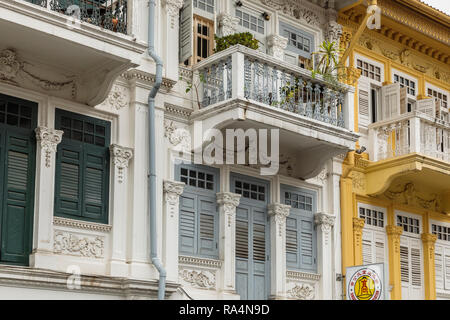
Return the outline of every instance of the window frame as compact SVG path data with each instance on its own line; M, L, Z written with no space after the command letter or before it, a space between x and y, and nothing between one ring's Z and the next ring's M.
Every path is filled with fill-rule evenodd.
M194 46L193 44L192 66L211 56L214 52L214 21L198 15L194 13L193 18L193 40ZM207 57L202 57L201 53L198 52L198 43L199 39L205 39L208 43L207 53ZM209 30L209 35L198 34L198 24L200 24L203 26L207 26Z
M280 35L289 39L285 50L289 51L298 55L303 58L310 59L312 58L312 52L314 52L315 44L315 38L314 34L299 28L295 27L290 24L280 20L279 25ZM286 37L285 33L286 31L294 35L302 37L302 46L303 44L303 40L306 39L309 41L309 51L304 50L292 45L290 37Z

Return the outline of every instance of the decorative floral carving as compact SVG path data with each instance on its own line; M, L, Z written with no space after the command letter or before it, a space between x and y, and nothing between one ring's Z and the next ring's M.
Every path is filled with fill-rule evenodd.
M19 84L14 80L20 73L27 78L33 83L41 88L45 90L59 90L68 85L72 85L72 96L76 95L75 94L75 81L71 80L62 82L57 82L43 79L36 75L24 69L25 62L20 61L15 50L10 48L0 51L0 81L5 81L15 85Z
M217 198L217 203L222 206L223 206L223 210L228 219L227 218L228 223L228 227L231 227L231 222L236 212L236 208L239 204L240 199L241 195L229 192L221 192L223 193L218 193L216 194Z
M335 220L335 216L323 213L316 213L314 219L316 225L320 226L320 227L322 231L323 232L327 234L330 233L331 230L334 225Z
M326 39L330 42L335 42L338 48L339 46L339 42L341 37L343 33L342 26L335 21L329 21L327 25L326 26L325 35Z
M206 271L201 271L182 269L179 273L180 277L185 281L196 287L200 288L211 289L215 289L216 283L215 275L213 273Z
M171 24L171 28L174 28L174 24L178 17L180 9L183 7L183 0L166 0L164 1L167 13L170 18Z
M39 142L43 152L45 153L45 165L48 169L51 164L51 155L55 153L57 149L57 145L61 142L63 133L63 131L59 130L51 129L42 126L35 129L37 142Z
M129 92L127 88L119 85L115 84L111 90L108 96L105 100L101 105L106 106L104 105L109 105L113 107L117 110L121 110L120 109L128 106L129 102Z
M130 160L133 156L133 149L120 146L116 144L111 144L110 147L110 151L113 162L113 163L118 169L118 183L122 183L124 179L124 175L123 170L128 167L129 162Z
M54 252L60 254L64 254L77 255L87 257L92 257L99 258L103 257L104 253L104 238L99 236L90 236L78 235L63 231L56 230L54 234Z
M185 152L191 152L191 136L188 130L181 128L175 128L173 121L164 121L165 135L169 140L170 143L175 146L179 150Z
M281 237L283 234L285 230L286 217L289 215L291 206L279 203L273 203L268 205L268 214L270 217L274 216L277 225L278 225L279 236Z
M292 0L261 0L262 3L266 5L291 16L301 21L313 26L320 27L325 19L325 11L318 9L314 9L313 10L314 6L306 1Z
M414 206L419 206L426 209L430 209L436 211L442 211L439 197L435 194L431 194L431 199L427 200L422 196L420 196L414 184L408 181L403 187L400 185L386 191L384 194L388 199L395 201L399 203ZM393 191L397 189L399 191Z
M268 45L270 52L271 55L276 58L282 60L284 60L284 49L286 49L288 41L288 39L279 35L274 34L268 37Z
M238 22L239 24L239 18L235 17L234 16L227 13L220 13L217 18L219 30L219 34L221 37L230 35L236 33Z
M293 298L301 300L310 300L314 299L315 294L313 286L312 286L308 284L297 284L291 289L287 291L287 292L291 298Z
M353 189L357 190L361 192L364 192L366 187L366 181L364 173L357 171L353 171L352 174L352 183Z

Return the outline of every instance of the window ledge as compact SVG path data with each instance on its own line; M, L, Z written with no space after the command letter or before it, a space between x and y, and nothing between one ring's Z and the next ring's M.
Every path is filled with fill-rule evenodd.
M192 265L206 267L218 269L222 267L222 261L220 260L215 259L198 257L188 256L181 256L180 254L179 259L179 263L185 265Z
M301 271L291 270L287 270L286 272L286 276L287 280L308 280L317 281L320 279L321 275L316 273Z
M53 219L53 225L58 226L69 227L86 230L93 231L108 233L112 230L112 225L103 224L83 221L79 220L65 218L61 217L56 217L56 215Z

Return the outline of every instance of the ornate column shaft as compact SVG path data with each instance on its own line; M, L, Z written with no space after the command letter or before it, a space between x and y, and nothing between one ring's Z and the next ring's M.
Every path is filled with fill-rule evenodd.
M218 36L221 37L227 36L236 33L237 29L237 26L239 22L239 18L233 16L233 15L223 12L217 16L218 26Z
M220 258L223 262L222 267L222 280L219 286L224 292L235 294L235 266L236 262L235 255L235 245L236 215L236 207L239 205L240 195L229 192L216 193L217 197L217 203L219 204L220 224L220 232L219 237L220 247Z
M437 239L437 235L428 233L424 233L421 235L423 246L424 267L425 297L426 300L436 300L436 291L435 268L435 243Z
M400 237L403 231L402 227L393 225L386 225L386 232L388 236L389 256L389 273L390 277L389 281L391 286L392 286L391 297L392 300L401 300L401 280L400 257Z
M109 274L115 276L127 276L126 252L127 232L127 216L126 214L128 207L127 169L130 161L133 156L133 150L129 148L120 146L116 144L111 144L109 149L110 149L111 162L113 169L113 179L111 183L112 189L112 205L111 212L112 222L110 222L112 229L110 240L111 246L111 258L109 266Z
M364 227L365 221L364 219L353 217L353 231L354 253L354 265L362 265L363 261L362 256L362 232Z
M317 229L318 266L318 270L321 275L320 284L322 294L321 299L329 300L333 299L333 277L334 273L332 241L331 242L332 231L335 221L335 216L324 213L316 213L314 218Z
M36 193L35 198L40 200L36 202L33 244L33 253L30 259L30 265L36 267L40 266L38 257L40 253L50 253L53 251L52 244L52 229L54 205L55 157L58 145L62 140L63 131L53 129L42 126L35 128L37 144L36 182Z
M276 58L280 60L284 60L284 51L287 47L288 39L279 35L275 34L268 36L268 42L269 54Z
M179 222L179 199L183 192L185 184L186 183L174 181L164 180L163 184L164 202L163 233L163 251L162 255L167 274L167 279L170 281L178 282L178 259L179 249L178 244Z
M268 205L268 214L270 218L270 232L271 254L271 299L284 299L286 296L286 230L286 217L289 215L291 206L279 203L273 203Z

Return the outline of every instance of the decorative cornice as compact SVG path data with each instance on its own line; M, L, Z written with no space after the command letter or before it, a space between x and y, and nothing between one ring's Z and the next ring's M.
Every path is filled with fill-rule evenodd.
M107 233L111 231L112 227L111 225L102 224L71 219L59 217L54 216L56 217L53 217L53 225L73 228L85 230L102 232Z
M190 116L193 111L192 109L189 109L175 105L167 103L164 104L166 111L166 113L173 115L175 118L179 118L187 120Z
M110 147L110 152L113 164L118 168L118 183L122 183L124 179L124 175L123 170L128 167L130 159L133 157L133 149L131 148L123 147L116 144L111 144Z
M63 131L60 130L50 129L46 127L42 126L35 128L36 138L42 149L45 153L45 165L48 169L51 164L51 155L57 152L57 146L62 140Z
M213 259L203 258L188 256L181 256L180 254L179 259L179 264L184 265L189 265L198 266L217 269L221 268L222 264L222 261Z
M286 279L293 280L306 280L319 281L321 276L320 274L310 273L298 271L291 270L287 270L286 273Z
M155 83L156 75L152 74L142 71L134 69L125 72L120 75L125 79L129 81L133 80L151 85ZM167 91L171 90L176 83L177 81L172 80L167 78L163 78L162 81L162 88Z

